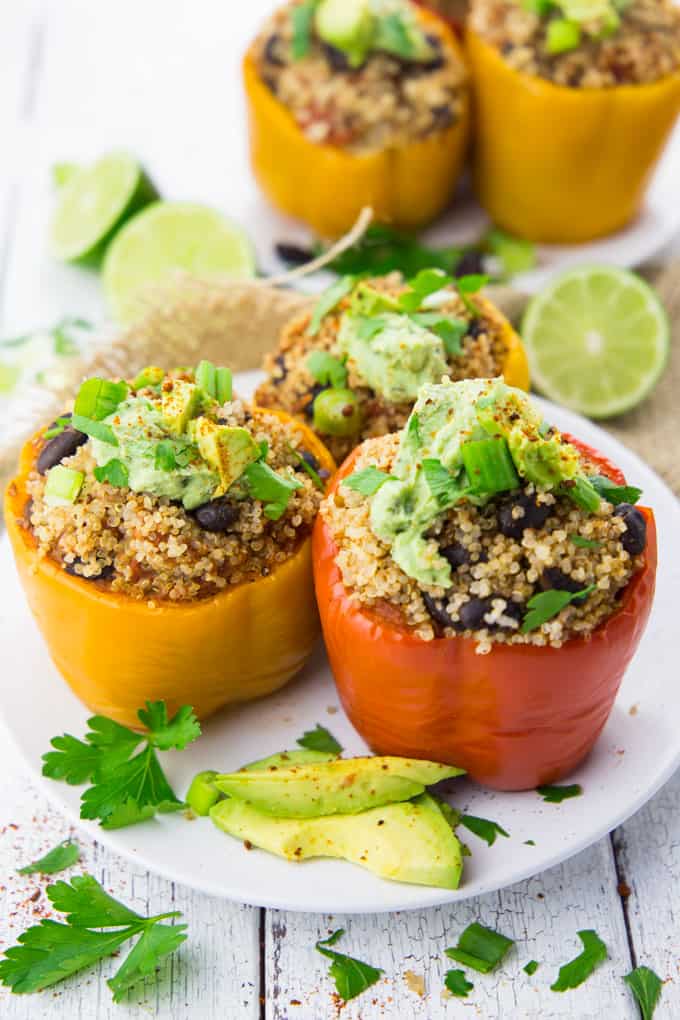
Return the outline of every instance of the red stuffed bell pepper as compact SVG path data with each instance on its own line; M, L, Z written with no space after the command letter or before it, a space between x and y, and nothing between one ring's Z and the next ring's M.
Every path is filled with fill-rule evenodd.
M648 535L640 568L620 594L619 608L587 637L570 639L560 647L495 643L488 654L477 654L473 638L453 636L424 641L405 626L396 610L378 613L350 598L336 563L337 546L323 516L317 518L313 540L316 592L329 659L344 708L356 729L376 753L419 757L457 764L482 784L501 790L522 790L557 781L572 771L589 753L607 721L625 671L643 634L653 599L657 553L653 511L644 509ZM579 452L595 462L600 473L619 485L625 484L623 473L598 452L571 438ZM361 447L346 460L333 481L330 493L352 472Z

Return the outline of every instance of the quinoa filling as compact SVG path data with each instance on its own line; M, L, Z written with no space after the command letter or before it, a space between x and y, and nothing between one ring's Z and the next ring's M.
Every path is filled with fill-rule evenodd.
M203 362L196 372L159 373L149 386L141 373L141 385L102 382L121 389L119 403L109 414L94 420L78 414L80 393L73 410L38 440L36 468L27 479L28 502L24 521L37 542L38 552L53 559L69 573L90 580L105 589L134 597L178 602L211 596L231 586L265 576L287 560L311 532L327 474L311 452L303 448L299 431L273 415L250 408L225 389L215 385L215 367Z
M633 498L638 490L605 484L605 496L587 500L589 509L579 495L598 485L598 468L563 439L556 430L544 430L544 437L554 448L564 447L570 476L553 484L538 484L522 472L522 456L513 457L518 476L516 486L488 495L470 492L440 512L431 506L421 519L423 544L395 560L395 539L407 529L403 521L386 528L381 514L375 515L380 494L403 477L403 433L371 440L361 448L351 474L323 504L320 512L338 548L336 562L351 597L372 610L398 619L424 640L458 635L473 638L480 655L490 651L494 643L522 643L558 647L571 638L588 636L617 609L622 591L640 567L646 542L645 516L622 497ZM418 497L411 492L406 522L418 515ZM454 389L451 383L431 388L426 399L435 400L434 389ZM516 408L524 398L512 398ZM446 482L440 479L438 493Z
M368 41L357 49L357 35L361 43L362 25L355 34L339 36L324 30L323 8L329 6L325 0L318 4L303 0L282 6L269 18L255 41L253 51L260 77L281 103L286 106L309 141L339 146L360 153L408 143L450 127L461 116L465 70L457 53L438 32L420 30L416 6L406 0L382 0L387 14L374 17L375 23L391 29L389 37L371 42L369 30ZM366 17L370 18L371 4L367 3Z
M619 85L652 83L680 69L680 8L671 0L592 0L588 5L576 0L548 0L538 3L533 0L472 0L470 18L471 28L499 50L507 63L518 71L542 77L559 85L577 88L605 88Z
M445 373L453 380L492 377L501 374L507 350L507 322L489 301L478 295L465 299L451 282L446 282L437 293L424 299L426 306L436 302L437 308L424 308L425 320L438 329L436 310L445 337L425 367L432 372L426 380L423 374L423 344L416 331L406 335L391 360L383 344L382 370L373 368L373 386L364 375L368 358L381 353L380 330L368 338L363 358L352 357L351 339L347 339L347 324L358 301L366 303L368 296L383 295L390 302L414 291L398 272L364 281L347 293L322 317L314 330L312 312L297 316L283 329L278 350L265 358L264 367L267 377L255 393L258 406L280 408L307 421L320 434L338 463L362 440L396 431L406 425L416 395L399 398L399 386L403 386L409 359L405 356L410 345L417 367L405 384L409 388L413 382L436 381ZM339 362L340 380L315 369L316 352L327 354ZM332 389L343 394L335 400L342 410L348 406L354 415L332 417L323 406L332 402ZM381 312L373 308L371 331L380 324ZM389 395L375 387L384 379ZM447 324L455 332L446 339ZM363 349L357 342L353 348Z

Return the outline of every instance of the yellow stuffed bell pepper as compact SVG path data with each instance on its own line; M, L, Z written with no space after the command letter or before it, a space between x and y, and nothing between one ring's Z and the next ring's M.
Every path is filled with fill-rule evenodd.
M231 588L215 596L184 603L140 600L108 590L91 581L67 573L55 560L37 554L35 539L26 522L28 499L26 480L35 465L42 443L42 432L24 446L17 475L5 491L5 519L19 575L31 609L55 664L78 698L92 710L129 726L138 727L137 709L147 701L165 700L171 713L183 704L191 704L200 719L225 706L261 697L279 689L304 666L319 635L319 625L312 580L310 536L303 539L296 552L267 576ZM335 470L331 456L317 437L307 428L281 412L267 411L294 425L303 438L304 445L328 471Z
M464 83L460 116L450 126L419 139L364 154L356 154L337 145L314 143L307 138L286 106L280 102L260 77L253 45L244 57L243 72L248 114L251 165L259 185L275 206L285 213L305 222L321 237L334 238L350 229L363 207L371 206L377 220L404 229L417 228L431 221L447 206L453 195L462 170L467 150L470 124L469 97ZM416 14L429 33L438 37L445 48L463 62L461 48L451 28L436 15L421 9Z
M579 243L614 232L629 222L639 210L648 181L680 110L680 72L665 76L655 83L601 88L570 88L512 69L496 48L468 29L466 47L473 84L475 107L475 144L474 181L479 200L494 222L509 232L538 242Z

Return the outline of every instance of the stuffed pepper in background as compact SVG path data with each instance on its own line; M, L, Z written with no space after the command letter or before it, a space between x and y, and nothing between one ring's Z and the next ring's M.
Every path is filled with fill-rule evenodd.
M546 424L524 394L495 379L425 385L403 433L364 442L341 467L322 506L314 531L315 584L327 649L342 702L353 724L375 752L456 762L479 781L496 789L518 790L556 781L570 772L591 750L609 715L624 672L644 631L655 590L656 542L653 512L633 506L639 494L604 457Z
M406 0L302 0L282 6L267 22L245 56L244 73L253 171L262 189L279 209L307 223L321 237L334 237L348 230L364 206L372 206L378 220L411 229L431 221L448 203L454 193L466 153L469 124L469 102L464 62L453 32L441 19Z
M202 718L226 704L255 698L279 688L303 666L319 634L311 567L311 529L333 460L311 430L282 414L252 409L232 396L229 370L202 361L195 372L147 369L131 383L90 378L80 388L73 411L25 445L17 476L6 491L5 518L19 574L31 608L57 668L88 708L127 725L137 725L136 708L146 700L165 700L171 712L188 702Z
M457 32L462 33L469 6L468 0L416 0L416 2L433 11L448 22Z
M521 341L504 315L478 291L483 277L469 276L454 280L438 269L427 269L407 282L397 273L358 281L346 277L320 298L315 311L298 316L284 328L278 351L265 357L266 378L255 394L259 406L278 407L307 421L324 440L338 463L363 439L396 431L405 425L422 384L438 382L444 374L454 379L503 375L509 384L528 390L529 384L527 361Z
M668 0L473 0L468 24L467 49L476 102L475 181L479 199L495 223L509 231L537 242L576 243L611 233L624 226L638 213L649 179L680 110L680 9Z

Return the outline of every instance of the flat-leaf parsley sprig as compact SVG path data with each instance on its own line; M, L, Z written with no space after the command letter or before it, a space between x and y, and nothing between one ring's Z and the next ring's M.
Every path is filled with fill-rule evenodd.
M169 720L165 702L146 702L146 708L138 710L138 716L147 733L137 733L103 716L95 716L89 719L84 741L67 734L51 739L53 749L43 756L43 775L75 785L87 782L91 784L82 794L80 816L85 819L98 819L103 828L112 829L134 824L151 818L158 812L176 811L184 806L170 787L156 754L157 750L183 749L200 735L200 726L190 706L183 706Z
M55 909L66 914L66 924L45 919L19 936L19 944L7 950L0 964L0 981L17 994L39 992L116 952L123 943L136 936L140 937L114 976L107 981L115 1002L119 1002L129 988L155 972L161 960L176 949L187 937L185 924L168 925L160 922L182 915L178 910L148 917L141 916L110 896L92 875L75 876L70 883L61 881L47 887L47 894Z

